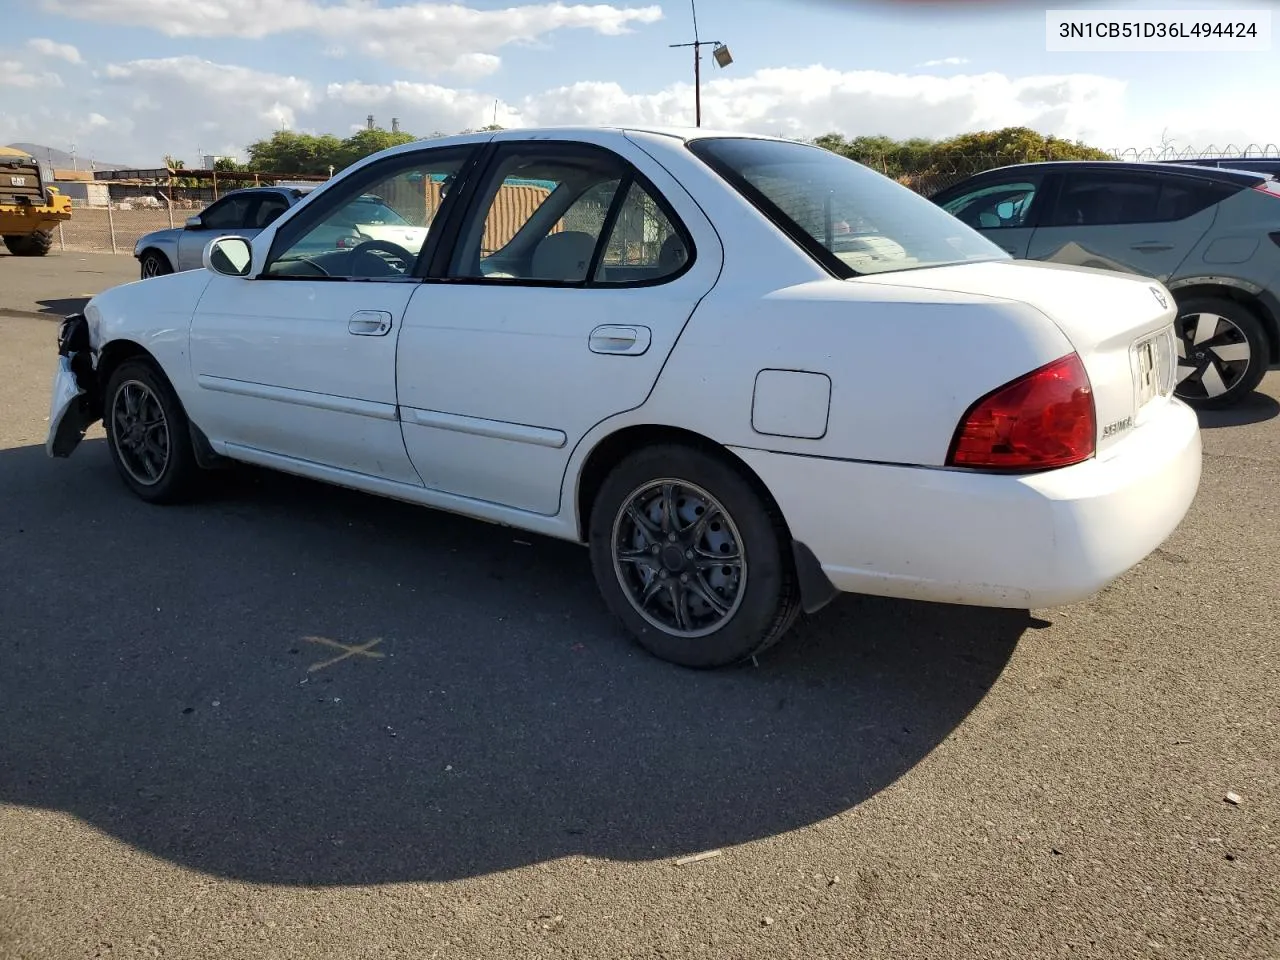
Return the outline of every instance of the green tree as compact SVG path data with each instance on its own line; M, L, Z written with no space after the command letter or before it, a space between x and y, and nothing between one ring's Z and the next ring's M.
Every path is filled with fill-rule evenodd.
M1011 127L997 130L965 134L941 140L918 138L900 141L884 136L864 136L847 139L837 133L829 133L815 139L812 143L866 165L926 193L938 190L962 178L999 166L1047 160L1111 159L1108 153L1080 142L1044 135L1025 127Z
M277 131L269 138L257 141L247 147L248 163L237 169L277 173L327 175L331 165L334 173L370 155L391 147L422 139L433 139L449 136L437 130L425 138L401 131L394 132L375 128L361 130L342 140L332 134L312 135L283 130ZM462 133L501 131L503 127L492 123L477 130L466 129Z
M330 134L319 135L303 134L285 130L275 132L270 138L252 143L247 149L249 170L297 174L326 174L330 163L337 164L337 158L343 147L343 141Z
M327 164L332 163L336 171L384 149L412 142L418 138L406 132L391 132L378 128L361 130L342 141L334 155L327 160L325 170L316 172L327 172Z

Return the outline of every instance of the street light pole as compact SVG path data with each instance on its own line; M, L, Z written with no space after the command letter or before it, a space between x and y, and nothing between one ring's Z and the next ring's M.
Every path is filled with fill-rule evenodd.
M717 62L720 67L726 67L733 61L727 47L721 41L700 41L698 34L696 7L696 0L691 0L691 5L693 17L694 39L692 43L670 44L670 48L681 48L692 47L694 55L695 105L695 120L696 126L701 127L701 96L700 92L701 78L700 64L701 60L701 47L707 45L713 46L713 53Z

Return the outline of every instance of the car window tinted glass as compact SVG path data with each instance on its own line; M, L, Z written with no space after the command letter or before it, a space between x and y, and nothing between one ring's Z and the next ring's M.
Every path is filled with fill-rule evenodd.
M357 173L330 188L330 195L318 197L313 208L284 226L265 273L269 276L324 278L394 279L411 273L453 181L470 152L470 148L415 152L378 165L372 173Z
M249 209L257 199L250 194L239 194L226 197L211 206L201 214L201 221L206 228L219 230L243 228L249 226L247 221Z
M262 198L254 215L254 226L259 229L264 228L269 225L290 207L285 198L276 194L268 194Z
M658 280L679 272L688 260L690 251L687 244L655 199L639 183L633 183L625 196L607 240L594 278L595 282L603 284Z
M1037 191L1037 183L1024 180L985 185L949 200L942 205L943 209L974 229L994 229L1024 226Z
M689 149L719 172L808 251L839 276L902 270L979 260L1008 260L1010 255L923 196L862 165L821 148L800 143L732 138L693 140Z
M480 186L471 218L461 229L450 273L459 277L570 283L585 281L615 195L627 171L624 163L607 152L550 145L516 146L501 154L492 172Z
M1194 215L1233 194L1237 188L1189 177L1127 174L1122 172L1083 171L1068 176L1047 221L1050 226L1093 226L1172 222Z

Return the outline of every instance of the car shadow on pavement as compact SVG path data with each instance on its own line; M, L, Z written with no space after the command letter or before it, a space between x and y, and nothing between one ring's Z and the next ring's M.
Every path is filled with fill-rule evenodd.
M41 313L54 318L62 318L83 311L91 297L87 296L49 299L36 301Z
M1241 426L1264 422L1280 415L1280 402L1266 393L1256 391L1233 406L1219 410L1197 410L1198 419L1202 429L1208 429Z
M0 451L0 546L1 698L6 706L0 801L65 811L152 855L210 874L259 883L322 885L451 880L578 854L631 861L673 857L777 835L847 811L898 779L951 734L999 677L1030 619L1029 614L848 597L800 623L787 640L753 665L712 672L685 671L651 658L622 636L597 597L585 549L268 472L244 471L224 476L222 491L197 505L152 508L135 500L115 477L102 440L90 439L67 461L50 461L39 446Z

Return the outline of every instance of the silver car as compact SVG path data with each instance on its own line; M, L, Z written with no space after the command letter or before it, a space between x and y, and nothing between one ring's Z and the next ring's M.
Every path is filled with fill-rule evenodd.
M232 234L251 239L309 192L311 187L278 187L252 187L229 191L198 214L189 218L183 227L160 230L143 235L135 244L134 255L139 261L141 277L145 278L201 268L203 251L211 239Z
M1179 345L1177 396L1196 407L1224 407L1236 404L1255 389L1270 365L1280 361L1280 182L1264 173L1169 164L1114 161L1066 161L1023 164L995 169L964 180L930 197L933 201L1019 258L1091 267L1150 276L1163 282L1177 301Z

